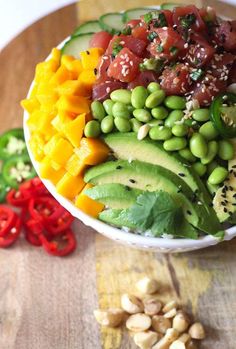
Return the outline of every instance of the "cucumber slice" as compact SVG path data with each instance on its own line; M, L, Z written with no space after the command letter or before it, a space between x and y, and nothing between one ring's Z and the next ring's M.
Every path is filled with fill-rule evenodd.
M155 10L153 11L157 10L153 8L144 7L142 8L136 8L130 9L124 12L123 14L123 18L122 18L124 23L125 23L133 19L139 19L141 15L143 15L149 12Z
M95 33L101 31L102 29L99 23L99 21L95 20L91 21L89 21L84 23L75 29L75 30L72 35L73 36L75 36L79 34L86 33Z
M80 58L80 52L83 51L87 50L89 46L89 42L94 33L84 33L76 36L72 36L64 45L61 51L62 53L62 55L70 55L75 57L76 58Z
M161 9L166 10L172 10L176 7L180 7L185 5L181 3L163 3L165 4L161 4L160 7Z
M103 30L107 31L112 34L115 34L123 29L124 25L123 20L122 22L123 15L120 13L108 13L106 14L101 16L99 19L100 26L101 26Z

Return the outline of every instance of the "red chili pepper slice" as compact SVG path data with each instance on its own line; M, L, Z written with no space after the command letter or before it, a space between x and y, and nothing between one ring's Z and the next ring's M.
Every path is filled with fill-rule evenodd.
M47 195L51 195L50 194L47 189L42 182L38 177L35 177L25 182L20 185L20 191L23 192L28 192L30 195L30 197L34 197L43 195L43 196Z
M15 221L13 225L10 229L8 233L3 237L0 237L0 248L5 248L9 247L13 244L15 243L19 236L21 231L21 220L16 214L16 218Z
M39 237L39 236L36 235L30 232L29 230L25 229L24 236L25 234L25 238L31 245L38 246L36 247L42 246L42 243Z
M39 235L43 233L44 229L44 226L42 222L42 219L28 219L28 220L24 222L25 229L29 231L33 234L35 235Z
M24 191L12 189L12 190L9 191L6 197L7 202L12 205L17 207L21 207L26 206L30 198L30 193L26 191Z
M63 233L52 238L48 237L47 237L43 234L42 233L39 237L45 250L50 254L56 256L65 256L71 253L76 249L77 243L75 236L71 229L68 229Z
M57 235L69 228L72 223L74 219L74 217L67 211L65 209L61 216L57 219L53 221L45 221L45 226L48 231L49 232L53 235Z
M0 237L6 236L5 235L9 232L15 221L16 217L17 216L15 212L8 207L3 205L1 205L0 208Z
M45 196L40 196L42 197L32 198L30 199L28 209L29 207L29 212L32 218L39 219L44 219L49 218L53 215L55 211L60 210L60 206L53 198Z

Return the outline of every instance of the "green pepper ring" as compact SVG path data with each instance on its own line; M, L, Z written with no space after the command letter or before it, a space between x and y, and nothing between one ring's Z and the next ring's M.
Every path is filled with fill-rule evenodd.
M6 147L11 137L15 137L16 138L24 141L24 136L23 129L21 128L16 128L5 132L5 133L0 136L0 159L6 160L7 159L11 156L13 155L11 154L10 154L6 151ZM21 154L18 155L24 154L27 154L27 151L26 146L25 148Z
M5 202L5 198L7 193L7 186L8 186L4 180L1 174L0 177L0 203L1 203Z
M3 179L11 188L18 189L20 183L14 178L11 177L10 172L11 168L15 166L18 162L23 162L24 164L28 164L32 167L31 168L29 175L25 178L24 177L24 181L35 177L36 175L36 173L31 162L29 155L25 154L21 154L23 155L17 155L13 156L7 160L3 163L2 172Z
M213 101L210 107L210 114L211 122L212 120L214 126L223 137L228 138L232 138L236 137L236 129L231 126L227 126L224 122L221 117L221 109L222 105L228 101L235 103L236 103L236 95L232 93L223 93L219 95L218 95ZM227 98L224 97L227 96Z

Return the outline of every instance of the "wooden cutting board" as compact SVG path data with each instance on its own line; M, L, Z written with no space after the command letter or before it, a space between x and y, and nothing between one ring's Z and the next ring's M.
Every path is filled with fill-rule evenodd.
M70 257L62 259L48 256L39 248L32 248L22 240L9 250L0 250L0 349L132 349L136 347L125 331L120 330L100 329L93 318L93 309L99 307L118 306L120 295L124 292L132 292L135 281L145 275L153 276L161 282L161 298L166 299L175 298L204 323L207 329L208 338L200 348L211 349L236 349L236 239L211 248L181 255L164 255L140 251L119 245L103 237L81 223L76 221L75 226L78 238L78 251ZM35 64L46 57L52 47L56 45L76 27L79 18L83 20L97 17L99 13L130 7L137 6L137 1L121 1L117 2L105 0L94 1L86 0L77 5L68 6L46 17L32 25L9 44L0 54L0 131L22 125L22 111L18 103L26 94L34 73ZM203 3L212 4L223 14L236 18L236 8L211 0ZM149 2L142 1L143 6Z

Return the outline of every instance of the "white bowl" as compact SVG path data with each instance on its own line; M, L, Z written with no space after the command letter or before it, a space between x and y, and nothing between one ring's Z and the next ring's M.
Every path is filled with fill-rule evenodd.
M176 253L196 250L218 244L219 240L210 235L202 237L197 240L185 239L180 239L160 238L146 237L125 231L107 224L86 214L75 206L72 202L61 195L57 193L55 186L50 181L40 178L49 191L62 206L70 212L73 216L81 221L86 225L91 227L103 235L122 244L132 247L140 249L154 251L164 253ZM29 116L29 115L25 110L23 123L25 139L28 151L33 165L38 175L39 175L39 163L34 158L29 146L30 133L26 122ZM236 236L236 225L226 230L224 240L230 240ZM58 45L59 50L69 38L66 38L63 42ZM34 82L31 83L27 98L31 91ZM51 57L49 55L46 60Z

